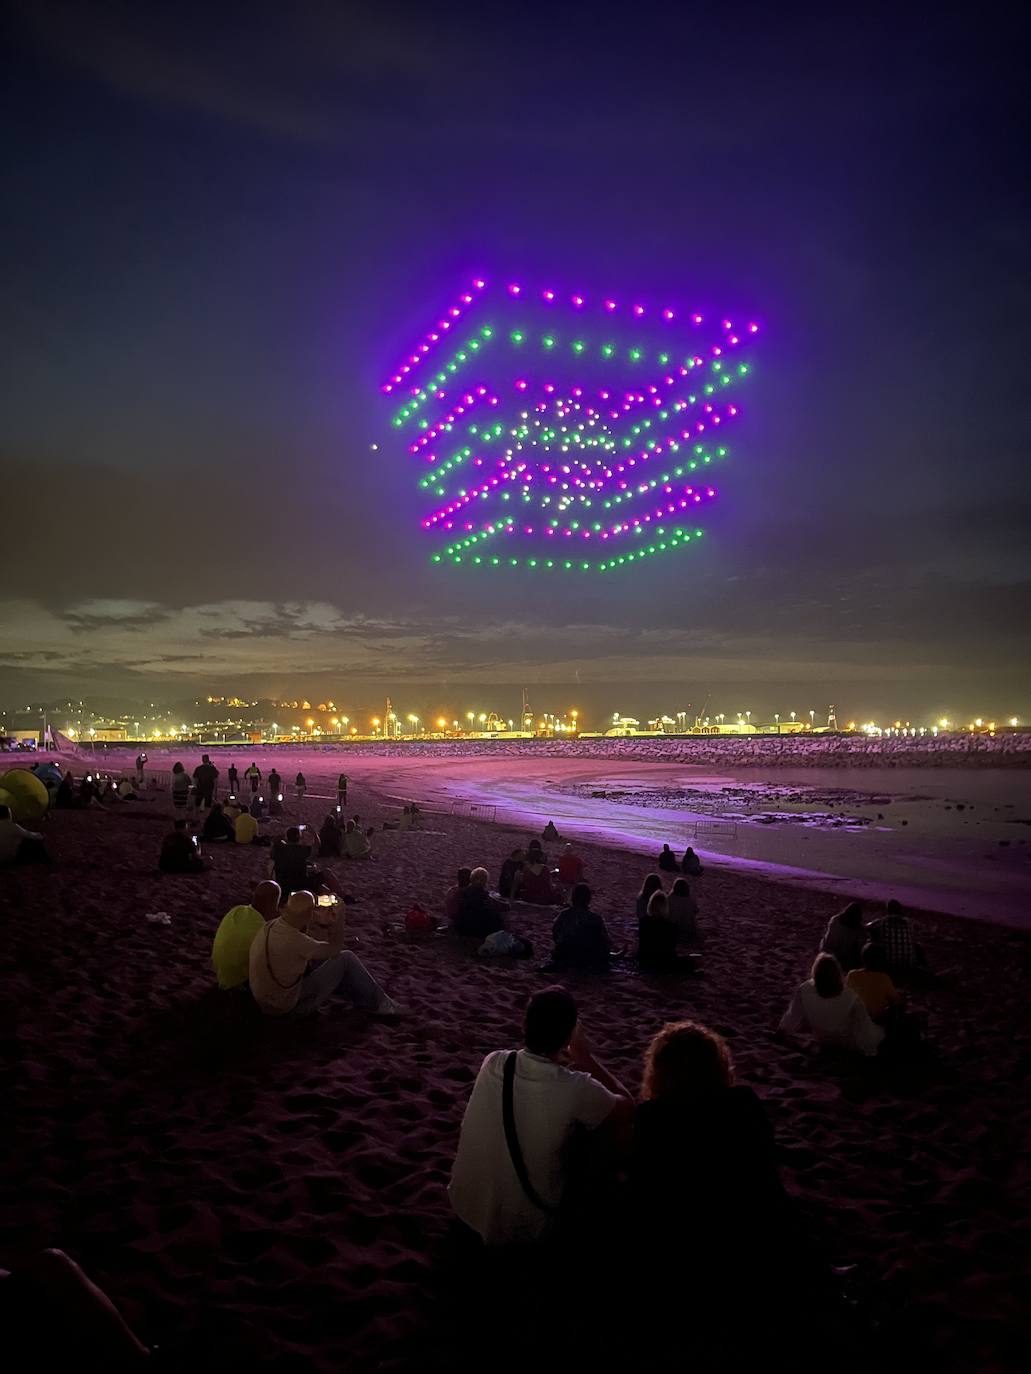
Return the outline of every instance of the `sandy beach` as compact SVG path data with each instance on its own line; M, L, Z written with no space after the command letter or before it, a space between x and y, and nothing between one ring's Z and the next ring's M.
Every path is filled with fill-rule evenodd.
M525 767L471 759L465 782L439 760L256 752L236 761L307 773L309 796L286 804L287 818L318 824L341 766L352 778L347 811L378 827L372 863L332 866L357 903L348 910L361 957L409 1014L396 1025L368 1020L339 1004L311 1025L283 1028L240 1015L214 990L208 955L216 923L264 874L267 850L212 847L210 871L196 878L160 877L154 863L171 808L163 792L107 812L56 812L44 826L54 865L3 873L5 1046L12 1073L14 1128L4 1139L2 1263L44 1245L62 1245L107 1287L145 1339L190 1352L183 1362L202 1369L204 1349L220 1368L344 1370L456 1368L483 1355L463 1349L446 1295L449 1214L444 1191L468 1089L485 1052L517 1043L524 1000L546 980L539 961L485 965L446 938L415 945L383 933L416 899L437 913L455 867L481 861L496 875L502 858L532 831L503 811L493 823L451 812L455 799L504 794L507 805L533 810ZM941 985L915 998L928 1017L930 1053L917 1067L888 1073L830 1063L807 1049L774 1041L775 1025L841 895L729 862L712 864L693 886L701 911L705 976L687 984L629 975L567 979L601 1055L627 1083L637 1084L644 1045L666 1020L691 1014L718 1028L731 1042L741 1078L761 1095L776 1130L786 1184L808 1220L877 1279L887 1314L886 1343L902 1363L1004 1374L1026 1367L1031 1235L1026 1213L1028 1098L1031 1040L1024 987L1031 964L1031 939L1018 929L924 910L913 913ZM627 821L618 846L595 835L580 844L601 912L617 940L632 937L633 895L654 864ZM517 907L509 922L546 953L553 912ZM406 796L427 799L423 832L378 831ZM573 808L596 783L597 761L581 781L564 771L551 798ZM643 783L617 767L602 790L668 791L672 774ZM654 813L624 797L611 803L627 813ZM529 760L542 785L557 774ZM171 924L150 924L144 916L162 910Z

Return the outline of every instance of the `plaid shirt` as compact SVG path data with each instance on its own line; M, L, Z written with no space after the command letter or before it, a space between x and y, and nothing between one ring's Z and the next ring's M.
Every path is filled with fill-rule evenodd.
M884 949L889 967L893 969L910 969L916 964L916 949L911 922L905 916L892 914L882 918L874 928L877 940Z

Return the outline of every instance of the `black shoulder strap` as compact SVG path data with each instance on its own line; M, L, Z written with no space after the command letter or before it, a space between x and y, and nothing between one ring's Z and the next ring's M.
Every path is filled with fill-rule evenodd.
M545 1203L539 1196L533 1187L528 1174L517 1135L514 1114L514 1081L517 1056L517 1051L511 1051L506 1056L503 1073L503 1118L506 1141L514 1170L525 1195L538 1209L549 1215L554 1215L556 1209Z

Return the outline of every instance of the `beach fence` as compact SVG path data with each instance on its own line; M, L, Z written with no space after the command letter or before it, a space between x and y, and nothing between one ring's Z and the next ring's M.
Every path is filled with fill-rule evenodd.
M686 827L687 835L703 844L719 840L723 841L737 838L737 825L734 821L722 819L714 820L700 820L689 823Z
M493 805L463 801L454 801L451 806L450 815L495 822L497 816L497 807Z

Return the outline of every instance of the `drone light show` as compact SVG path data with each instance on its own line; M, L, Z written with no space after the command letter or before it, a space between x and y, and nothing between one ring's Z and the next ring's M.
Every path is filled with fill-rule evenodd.
M659 303L562 291L549 285L515 280L492 283L477 276L450 302L381 386L392 407L392 431L402 439L424 503L421 524L434 564L607 573L690 546L703 537L706 508L718 498L717 471L729 456L728 433L741 415L740 392L752 369L750 354L759 325Z

